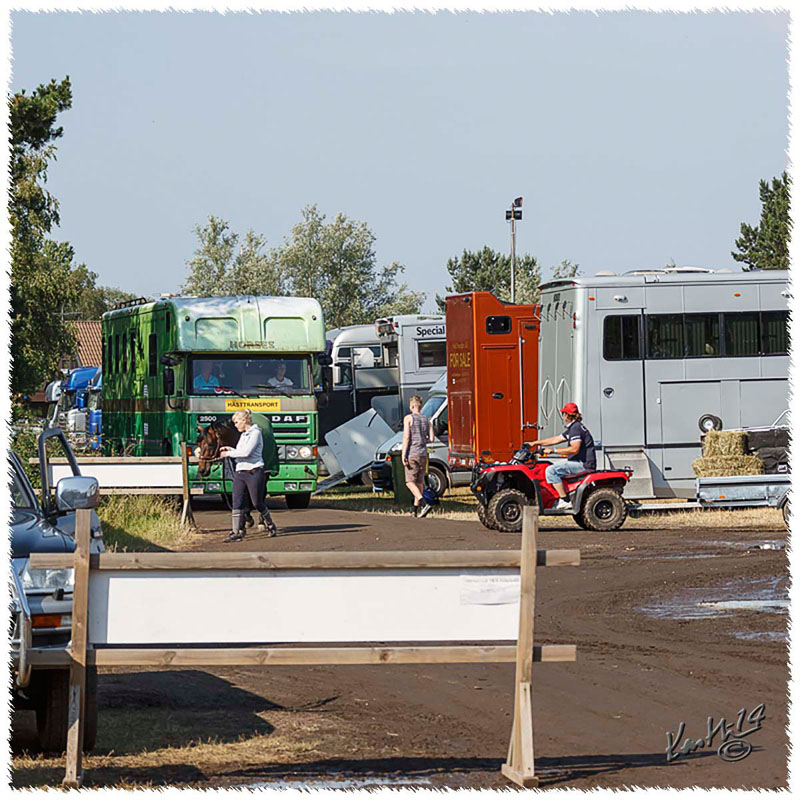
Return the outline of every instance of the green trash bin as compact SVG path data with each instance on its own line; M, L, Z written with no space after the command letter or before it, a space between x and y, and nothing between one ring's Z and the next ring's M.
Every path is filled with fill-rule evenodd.
M411 492L406 485L404 466L402 462L402 454L400 450L391 452L391 465L394 493L394 504L409 507L414 504L414 498Z

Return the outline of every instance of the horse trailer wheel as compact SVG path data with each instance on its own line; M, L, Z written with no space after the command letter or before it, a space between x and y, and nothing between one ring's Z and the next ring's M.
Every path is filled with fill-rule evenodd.
M788 531L790 524L790 501L787 499L782 508L782 514L784 523Z
M427 475L427 482L430 489L435 493L437 497L442 497L445 493L448 487L447 477L443 471L438 466L430 466Z
M478 518L482 525L487 528L491 530L495 530L495 528L491 521L489 516L487 507L479 502L477 506L477 512Z
M311 493L307 492L302 493L285 494L286 504L289 509L305 509L309 507L311 497Z
M627 508L621 494L610 488L601 488L593 491L585 500L580 513L586 528L597 531L609 531L618 529L625 521L627 514Z
M523 510L524 506L529 505L529 500L523 492L513 489L506 489L497 493L490 502L488 508L488 518L495 529L504 532L518 532L522 531Z

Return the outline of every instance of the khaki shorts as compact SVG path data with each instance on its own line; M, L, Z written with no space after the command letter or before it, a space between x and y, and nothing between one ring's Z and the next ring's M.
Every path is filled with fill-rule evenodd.
M406 483L422 484L427 470L428 460L428 456L413 456L408 459L408 466L404 466L405 477Z

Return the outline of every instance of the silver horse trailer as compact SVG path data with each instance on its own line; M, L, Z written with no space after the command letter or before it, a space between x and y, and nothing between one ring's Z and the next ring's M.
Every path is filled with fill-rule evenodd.
M598 445L598 458L606 468L630 467L635 471L625 497L693 497L696 479L690 464L700 455L700 433L713 428L733 428L771 425L788 406L788 275L786 271L733 272L678 268L558 280L542 286L539 393L540 438L562 431L559 409L568 401L576 402Z

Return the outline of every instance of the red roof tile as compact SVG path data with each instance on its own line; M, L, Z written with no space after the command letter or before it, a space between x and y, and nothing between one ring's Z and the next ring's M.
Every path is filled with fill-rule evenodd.
M82 366L102 366L102 347L101 320L92 320L90 321L75 321L71 323L77 340L78 358Z

